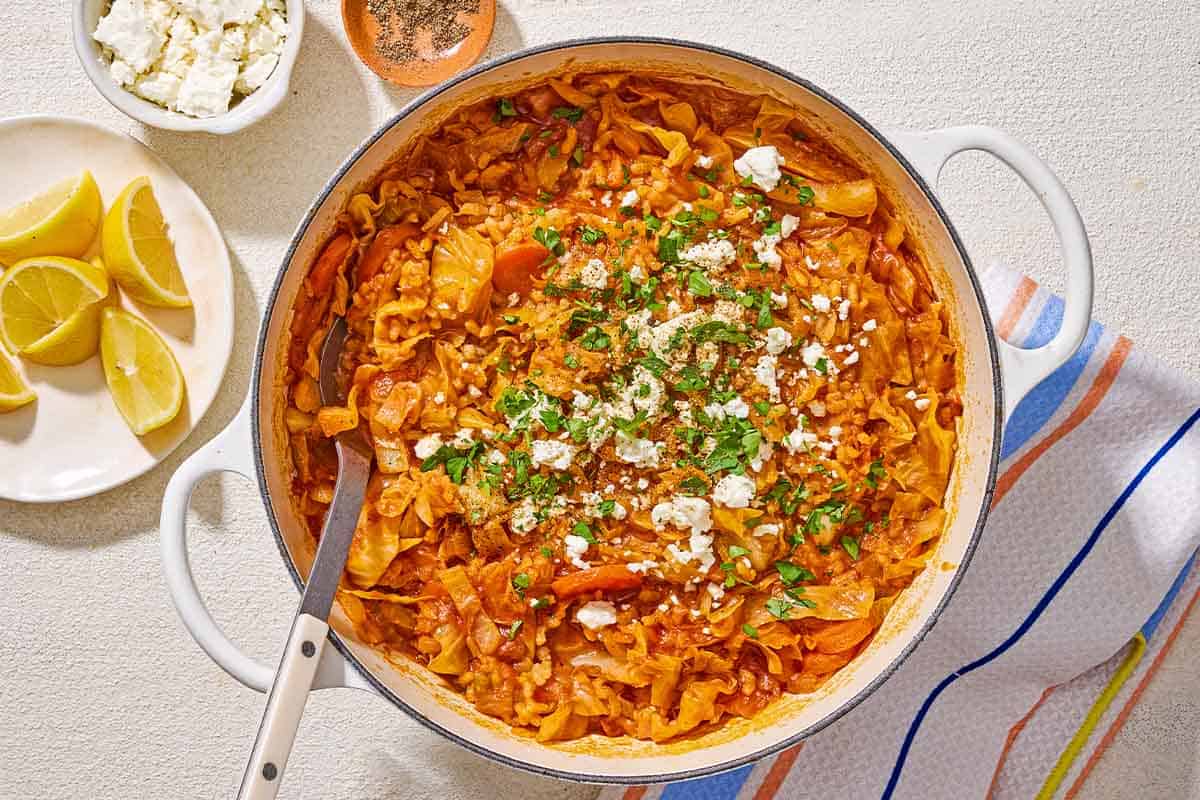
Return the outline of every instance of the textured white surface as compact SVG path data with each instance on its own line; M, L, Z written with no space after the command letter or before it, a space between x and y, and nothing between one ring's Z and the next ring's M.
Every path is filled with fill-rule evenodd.
M264 700L239 686L212 665L184 633L165 597L157 554L156 522L162 487L178 460L229 421L246 389L258 313L293 227L328 175L352 148L415 93L386 87L358 64L340 32L337 2L313 0L291 97L274 117L227 139L145 130L113 110L86 81L71 48L66 1L11 0L0 7L0 43L4 57L0 115L47 112L79 114L134 134L169 162L208 202L231 247L235 270L239 337L225 390L190 442L153 472L120 491L50 509L0 504L0 615L5 620L0 671L0 797L225 797L233 794ZM1052 165L1073 193L1092 234L1096 257L1098 317L1193 377L1200 378L1197 301L1200 297L1200 158L1200 6L1182 3L968 3L774 3L668 2L501 0L491 55L553 39L607 33L676 35L751 53L790 68L830 91L880 126L931 127L974 121L997 125L1025 140ZM584 798L593 790L539 780L486 763L425 732L382 701L341 689L318 693L311 699L281 797L293 798ZM233 479L212 479L199 489L193 503L193 562L216 616L249 651L268 660L281 648L296 599L269 536L255 488ZM1159 798L1200 797L1194 737L1200 680L1192 668L1197 636L1178 645L1156 688L1118 740L1087 791L1099 797L1131 797L1153 771ZM1051 230L1034 198L1010 174L981 155L956 158L943 174L942 196L979 264L998 259L1060 289Z

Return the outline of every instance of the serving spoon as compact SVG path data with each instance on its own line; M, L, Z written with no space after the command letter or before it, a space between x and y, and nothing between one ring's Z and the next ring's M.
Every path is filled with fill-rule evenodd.
M353 429L336 435L335 446L338 459L338 473L333 498L326 516L313 564L268 697L260 726L238 794L239 800L270 800L276 797L282 776L327 639L329 616L364 500L373 453L358 430ZM322 344L319 366L319 383L321 403L327 406L344 403L337 386L337 370L347 333L345 318L337 317Z

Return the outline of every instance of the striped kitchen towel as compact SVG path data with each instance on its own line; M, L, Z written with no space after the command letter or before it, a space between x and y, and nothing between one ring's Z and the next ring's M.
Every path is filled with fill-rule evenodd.
M664 785L604 789L599 800L763 800L820 796L844 798L1068 798L1074 796L1129 714L1200 595L1200 572L1192 559L1200 542L1200 387L1133 347L1129 341L1094 322L1078 354L1023 399L1007 426L992 513L971 566L936 627L896 673L871 697L826 730L773 758L706 779ZM982 279L1000 336L1027 348L1046 343L1059 326L1064 303L1025 277L995 266Z

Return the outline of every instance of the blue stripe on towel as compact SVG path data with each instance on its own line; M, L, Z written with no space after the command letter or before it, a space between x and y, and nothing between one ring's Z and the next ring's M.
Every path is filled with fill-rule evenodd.
M1018 405L1005 428L1001 449L1001 460L1006 459L1032 438L1045 425L1066 399L1094 353L1103 331L1102 325L1092 322L1082 345L1069 360L1032 390ZM1022 345L1028 348L1043 346L1057 332L1063 312L1063 301L1052 296L1045 305L1036 324Z
M891 774L880 800L889 800L895 792L909 752L917 734L932 705L947 688L961 677L986 665L1002 655L1018 642L1040 617L1091 552L1101 535L1130 497L1161 459L1175 446L1200 418L1199 408L1171 436L1139 471L1105 513L1087 540L1013 633L992 651L946 676L929 694L914 717L906 734Z
M1195 552L1182 569L1161 603L1144 625L1141 630L1145 638L1149 640L1167 612L1184 584L1193 567L1196 560Z
M747 779L754 765L751 764L707 778L668 784L661 795L661 800L730 800L736 796Z

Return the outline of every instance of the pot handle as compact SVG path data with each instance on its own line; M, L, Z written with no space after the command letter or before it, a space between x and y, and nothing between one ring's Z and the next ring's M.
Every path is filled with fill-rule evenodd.
M1035 192L1052 221L1060 246L1067 274L1064 313L1060 329L1048 344L1034 349L1024 349L996 339L1005 399L1004 420L1008 419L1020 400L1032 389L1073 355L1085 339L1090 324L1093 298L1093 264L1088 236L1082 220L1064 185L1044 162L1019 140L1000 130L983 125L971 125L923 132L896 131L887 133L887 138L898 146L928 184L935 188L941 170L951 157L964 151L975 150L987 152L1007 165Z
M268 691L273 681L275 669L247 655L227 637L210 614L201 597L190 568L186 541L187 513L190 497L197 483L207 476L221 472L233 472L251 480L255 480L256 470L253 456L251 420L252 398L248 397L236 416L224 430L181 463L166 486L160 520L161 554L168 590L184 625L203 650L227 673L246 686L261 692ZM373 690L335 647L324 647L312 689L339 687Z

